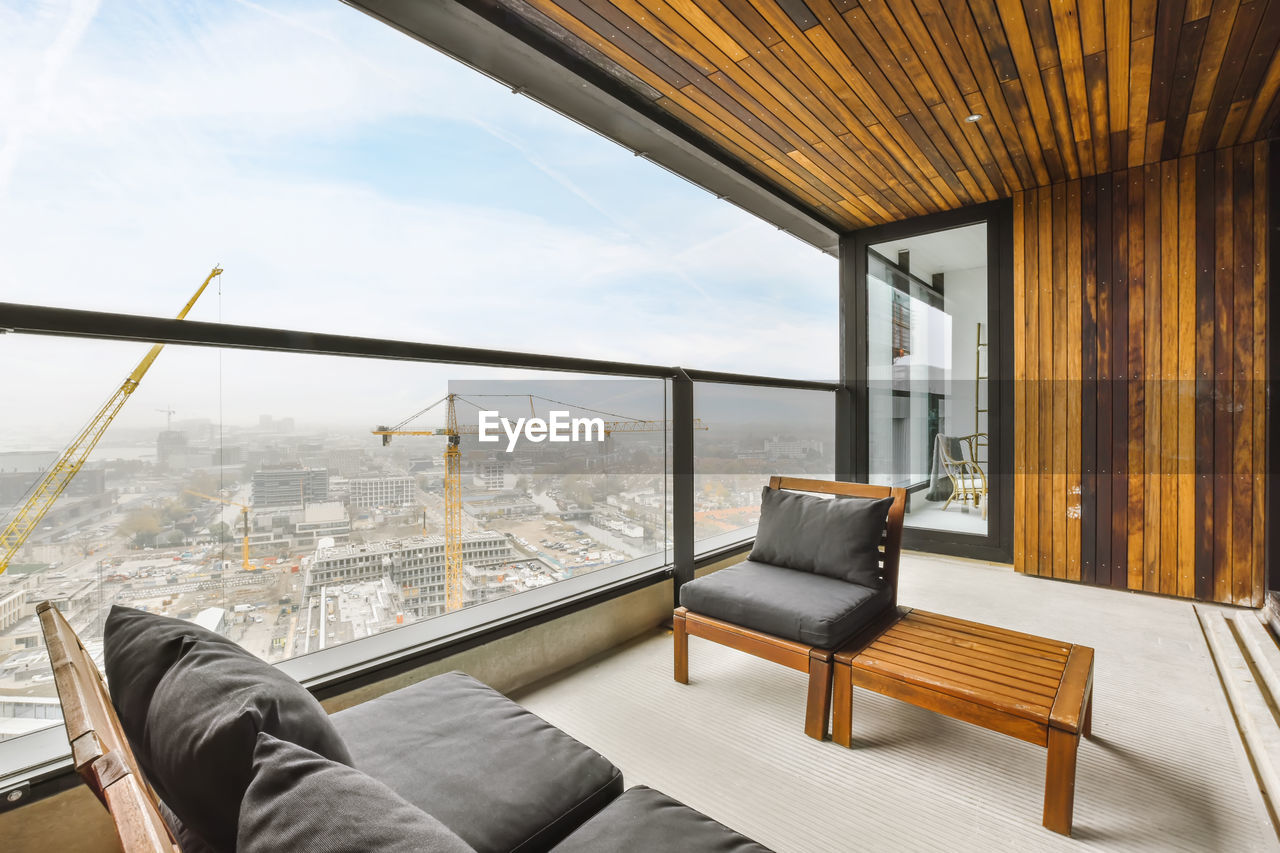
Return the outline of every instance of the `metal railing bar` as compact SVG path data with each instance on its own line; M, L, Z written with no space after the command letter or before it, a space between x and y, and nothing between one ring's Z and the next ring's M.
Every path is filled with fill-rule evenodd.
M631 362L313 332L200 321L16 303L0 302L0 330L36 335L238 349L316 355L343 356L473 366L567 372L625 377L672 379L685 376L694 381L801 390L836 391L839 383L680 368Z

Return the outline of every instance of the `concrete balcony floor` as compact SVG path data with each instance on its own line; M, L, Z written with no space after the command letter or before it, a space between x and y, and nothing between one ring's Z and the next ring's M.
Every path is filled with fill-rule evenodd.
M1280 850L1270 818L1191 602L1024 577L1000 566L915 554L903 556L900 603L1096 648L1094 737L1080 746L1073 839L1041 828L1045 749L855 689L853 750L811 740L801 732L806 676L691 636L691 684L673 682L671 633L654 633L512 697L616 762L630 784L643 783L661 789L778 851L949 851L1034 850L1235 851Z

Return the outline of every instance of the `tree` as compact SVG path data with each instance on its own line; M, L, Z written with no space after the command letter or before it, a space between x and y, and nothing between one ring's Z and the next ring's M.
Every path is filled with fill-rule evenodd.
M209 526L209 531L211 538L215 541L222 541L230 537L232 533L232 528L223 521L218 521Z
M118 533L123 536L132 538L134 545L140 547L154 542L155 538L163 528L158 512L150 507L132 511L121 523L117 529Z

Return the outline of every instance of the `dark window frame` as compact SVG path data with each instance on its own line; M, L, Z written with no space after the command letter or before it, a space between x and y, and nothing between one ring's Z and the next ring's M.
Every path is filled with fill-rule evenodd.
M840 324L841 392L837 398L837 479L865 482L869 475L869 424L867 378L867 250L875 244L986 222L987 227L988 287L988 349L989 485L988 531L985 536L904 526L903 548L1011 564L1013 555L1014 440L1012 202L1004 199L853 231L842 236L840 246Z

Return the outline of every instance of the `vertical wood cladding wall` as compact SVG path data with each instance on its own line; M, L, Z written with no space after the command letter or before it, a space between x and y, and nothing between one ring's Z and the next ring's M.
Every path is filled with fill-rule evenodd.
M1014 194L1015 388L1015 566L1021 572L1157 593L1260 606L1265 588L1264 551L1268 178L1268 143L1254 143L1133 168Z

